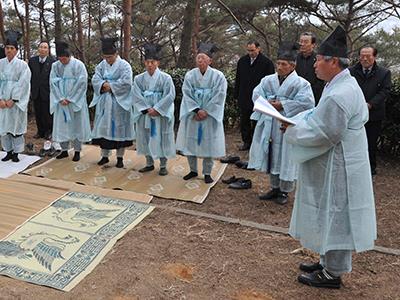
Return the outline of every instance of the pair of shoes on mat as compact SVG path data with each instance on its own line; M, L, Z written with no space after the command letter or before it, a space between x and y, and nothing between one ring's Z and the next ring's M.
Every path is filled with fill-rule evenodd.
M196 172L190 171L192 172L190 172L182 178L185 180L188 180L194 178L198 176L198 173ZM210 184L210 183L214 182L214 181L210 175L204 175L204 181L206 184Z
M13 162L18 162L20 161L18 157L18 153L14 153L13 151L8 151L10 152L7 152L6 156L5 156L0 160L4 162L11 160Z
M146 166L140 169L139 170L140 173L143 173L153 171L155 169L154 165L150 165L152 166ZM158 174L161 176L165 176L168 175L168 171L166 167L161 167Z
M68 157L69 156L68 151L61 151L61 153L56 156L56 159L63 159ZM80 153L79 151L75 151L74 156L73 155L72 161L76 162L80 160Z
M223 163L232 164L238 162L236 161L240 161L240 157L238 156L226 156L228 157L224 157L220 159L220 162Z
M100 161L97 162L98 165L101 166L106 164L109 163L109 158L107 157L102 157ZM123 168L124 166L123 162L123 158L121 157L117 157L117 161L116 166L118 168Z
M310 286L322 288L328 288L339 289L341 285L341 278L334 276L328 271L322 267L319 263L301 263L299 267L302 271L306 272L306 274L302 274L297 277L299 282Z

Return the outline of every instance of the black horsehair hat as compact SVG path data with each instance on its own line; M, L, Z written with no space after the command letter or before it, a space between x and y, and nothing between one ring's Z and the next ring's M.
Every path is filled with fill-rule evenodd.
M328 56L343 58L348 58L348 54L346 33L342 26L338 25L335 29L331 34L322 41L318 49L317 54Z
M299 47L298 43L295 42L283 41L279 46L278 52L277 59L282 60L292 61L296 61L297 56L297 52L299 48Z
M145 60L160 60L161 55L160 57L161 46L157 44L149 43L148 43L144 45L145 56Z
M114 54L117 52L117 48L115 45L115 43L120 39L117 37L113 37L109 38L101 38L102 46L102 53L108 55Z
M56 41L56 53L57 57L69 57L71 56L71 52L70 51L69 46L66 42L62 41Z
M198 54L203 53L207 55L208 57L212 58L214 53L218 51L219 50L215 44L211 43L205 43L201 42L198 46Z
M4 32L6 37L4 45L6 46L10 45L16 47L14 48L18 49L18 42L22 35L19 31L12 30L8 30Z

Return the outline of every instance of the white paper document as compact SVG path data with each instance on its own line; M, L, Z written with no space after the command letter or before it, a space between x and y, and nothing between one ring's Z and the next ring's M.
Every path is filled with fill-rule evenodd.
M292 120L286 117L281 114L270 104L268 100L261 96L259 96L256 100L254 104L254 109L252 110L262 113L266 114L281 121L288 123L292 125L296 125L296 123Z

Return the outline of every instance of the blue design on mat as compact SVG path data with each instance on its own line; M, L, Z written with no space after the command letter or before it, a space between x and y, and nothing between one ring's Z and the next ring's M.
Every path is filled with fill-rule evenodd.
M47 272L34 271L17 264L0 263L0 274L32 283L51 287L62 290L67 286L94 261L113 238L120 235L124 230L146 211L150 206L142 203L76 192L68 192L63 197L56 201L49 207L58 211L64 211L68 209L78 209L71 219L94 222L104 218L108 218L108 213L120 211L109 223L99 227L96 231L82 231L71 228L70 224L65 221L65 226L61 228L62 220L45 224L34 222L41 214L33 217L24 224L29 223L46 227L53 227L61 231L67 232L67 234L50 234L43 231L26 234L17 240L6 240L0 241L0 257L12 258L12 257L24 260L35 260L47 270ZM70 259L63 258L63 250L70 245L78 244L79 240L74 234L83 233L89 238L80 247ZM117 210L109 209L94 209L89 203L84 203L86 199L102 204L106 204L119 207ZM58 269L53 270L55 261L63 262ZM69 201L70 196L76 201Z

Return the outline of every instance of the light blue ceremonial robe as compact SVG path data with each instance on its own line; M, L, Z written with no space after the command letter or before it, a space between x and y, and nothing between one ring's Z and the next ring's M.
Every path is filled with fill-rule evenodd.
M96 66L95 73L92 79L92 83L94 90L94 96L92 101L90 107L96 106L96 111L94 123L94 127L92 133L92 138L103 138L114 141L131 141L135 139L135 134L133 122L132 83L132 69L128 62L118 57L112 66L104 60ZM101 93L102 86L107 81L110 85L112 92Z
M366 134L364 125L368 120L369 112L363 94L356 81L346 69L337 75L327 85L324 90L318 106L313 110L296 117L298 122L296 126L292 126L287 129L285 135L287 142L293 145L294 158L299 164L299 174L295 200L289 232L294 238L299 239L303 246L321 254L331 250L356 250L357 252L372 249L376 238L376 223L375 208Z
M134 77L133 100L135 110L134 119L137 133L136 144L138 154L143 155L150 156L154 159L175 157L176 151L175 147L174 128L174 110L175 88L171 76L157 69L151 77L148 71ZM141 112L150 108L154 108L161 116L153 117L149 116L148 113L144 114Z
M27 129L27 110L30 94L30 85L31 73L27 63L15 57L9 62L7 58L0 59L0 99L7 100L13 99L19 101L14 103L13 107L9 108L0 109L0 136L9 133L16 135L24 134Z
M203 76L198 68L192 69L186 73L182 88L183 94L180 110L180 123L177 136L177 149L187 156L210 157L221 157L225 155L225 140L223 124L224 107L227 88L227 82L222 72L210 67L209 66ZM192 118L196 115L193 110L197 108L202 109L208 113L208 117L202 121L197 121Z
M251 115L251 119L256 120L257 122L249 154L249 161L248 168L253 168L265 172L268 168L268 164L270 164L270 174L279 175L280 180L289 181L294 181L297 176L297 164L294 163L291 157L291 146L286 143L283 139L283 134L280 128L280 123L278 120L260 112L255 112ZM292 71L287 77L280 86L277 73L264 77L259 84L253 91L253 102L261 95L268 100L276 99L281 102L283 109L280 113L287 117L291 117L303 111L314 107L314 97L310 83L301 77L297 75L296 71ZM269 149L273 150L269 156ZM271 162L268 161L271 156ZM269 142L272 143L270 148Z
M81 142L85 142L90 141L90 123L86 96L88 75L84 64L79 60L72 57L70 61L67 65L63 65L59 60L52 65L50 76L50 113L54 114L53 125L53 131L52 136L54 141L59 142L64 142L71 141L76 139ZM72 102L66 106L59 104L64 98Z

